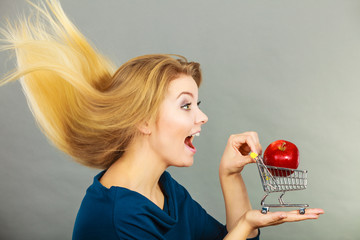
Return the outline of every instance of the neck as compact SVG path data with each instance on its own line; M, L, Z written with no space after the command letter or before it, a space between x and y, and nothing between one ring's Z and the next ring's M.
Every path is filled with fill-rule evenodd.
M141 194L153 202L161 208L163 207L164 196L159 185L159 179L168 166L153 154L143 141L138 141L133 144L123 156L113 164L109 168L100 180L100 181L105 187L109 188L113 186L123 187Z

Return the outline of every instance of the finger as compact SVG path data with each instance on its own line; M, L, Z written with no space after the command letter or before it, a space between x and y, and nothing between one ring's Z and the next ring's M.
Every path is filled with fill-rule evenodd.
M296 222L301 221L314 219L318 219L320 215L311 213L307 213L302 215L300 214L286 214L286 217L281 221L286 222Z
M320 214L321 214L324 212L319 209L310 209L310 210L305 212L305 214L300 214L298 211L285 213L286 214L286 218L284 218L284 222L294 222L313 219L318 219Z
M273 221L269 221L268 225L278 225L287 222L297 222L307 220L311 220L318 219L319 215L315 214L310 214L310 213L302 215L300 214L294 214L287 212L276 212L271 214L275 215L273 216L272 217Z
M251 136L255 146L256 150L256 152L254 153L260 154L262 153L262 149L259 138L257 132L249 132L248 134Z
M318 214L316 215L324 214L324 210L323 209L315 208L310 208L305 210L305 214ZM299 211L300 210L292 210L294 211L290 211L287 213L292 214L300 214Z
M324 210L319 208L309 208L311 209L306 209L306 213L318 214L321 215L319 214L324 214Z
M256 153L257 153L256 145L255 144L251 136L246 134L241 134L237 135L233 135L232 138L233 145L239 152L241 147L243 148L240 150L244 150L246 152L243 153L248 152L244 155L247 155L251 150L252 151ZM249 151L249 147L250 149L250 151ZM248 151L246 151L247 149Z

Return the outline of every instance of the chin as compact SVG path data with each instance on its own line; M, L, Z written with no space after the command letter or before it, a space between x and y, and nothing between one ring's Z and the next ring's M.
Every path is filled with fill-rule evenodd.
M193 158L189 159L187 159L177 163L172 166L181 167L190 167L192 166L194 162Z
M192 161L188 163L185 163L184 167L191 167L193 165L194 161Z

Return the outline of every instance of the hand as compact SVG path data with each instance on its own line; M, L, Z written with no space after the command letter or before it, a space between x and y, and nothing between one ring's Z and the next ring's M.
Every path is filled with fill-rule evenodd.
M267 214L263 214L258 210L250 210L245 214L242 222L248 224L251 229L255 229L263 227L278 225L287 222L294 222L312 219L318 219L319 215L324 213L324 209L306 209L305 214L300 214L298 210L286 212L268 212ZM241 221L238 223L241 224Z
M257 133L255 132L244 132L246 133L230 135L222 157L220 165L220 173L224 175L230 175L240 173L245 165L256 161L249 156L250 151L260 154L262 150Z
M321 209L306 209L306 213L302 215L298 211L282 212L268 212L267 214L263 214L258 210L249 210L242 216L233 230L228 233L224 240L239 240L246 239L249 237L255 237L257 233L257 229L263 227L278 225L287 222L294 222L312 219L316 219L325 212Z

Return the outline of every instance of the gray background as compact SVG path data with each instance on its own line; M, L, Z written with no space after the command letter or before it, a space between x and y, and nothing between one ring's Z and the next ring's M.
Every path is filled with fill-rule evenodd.
M224 223L225 217L222 196L218 178L218 166L228 135L250 130L257 131L264 149L270 142L279 139L286 139L297 144L301 154L299 169L309 169L308 190L288 193L287 200L325 209L326 213L319 220L288 224L262 229L262 239L356 239L360 233L359 202L359 150L360 93L360 1L338 0L299 0L183 1L63 0L62 5L68 15L86 36L104 53L120 65L132 57L150 53L178 53L201 63L204 74L204 83L200 90L201 106L209 118L200 138L195 139L198 150L193 167L186 169L169 169L173 176L186 187L193 196L211 214ZM0 239L70 239L76 213L86 189L98 171L78 165L49 144L34 122L18 82L0 87ZM243 173L254 209L259 208L262 191L256 165L246 167ZM23 0L0 0L0 15L14 19L19 12L27 11L28 7ZM9 60L9 54L0 54L0 74L4 74L13 67L13 61Z

